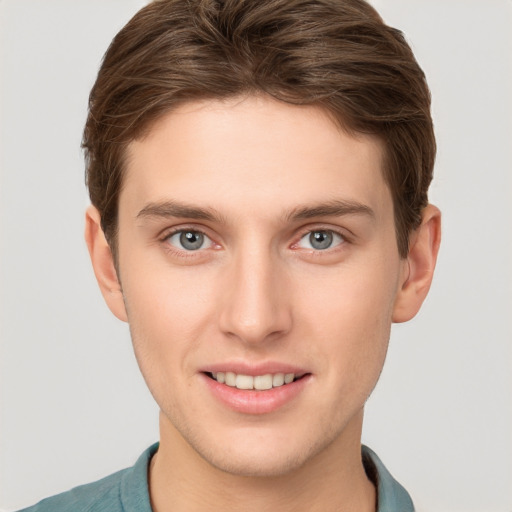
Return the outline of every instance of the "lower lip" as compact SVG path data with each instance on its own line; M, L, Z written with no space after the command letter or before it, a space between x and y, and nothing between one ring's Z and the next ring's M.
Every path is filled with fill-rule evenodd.
M307 375L289 384L262 391L250 390L242 390L219 383L205 374L202 374L203 380L212 394L222 403L231 409L237 412L256 415L263 414L267 414L278 410L294 400L304 389L310 379L311 375Z

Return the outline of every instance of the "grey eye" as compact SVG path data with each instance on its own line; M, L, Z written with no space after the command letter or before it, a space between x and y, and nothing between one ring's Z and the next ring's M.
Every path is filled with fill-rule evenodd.
M175 233L169 237L169 243L174 246L180 249L188 251L196 251L200 249L204 249L211 246L211 240L207 236L200 232L191 230L183 230Z
M318 230L316 231L312 231L308 233L302 237L299 243L300 246L307 249L321 250L325 250L331 248L340 244L344 241L342 236L332 231L328 230Z
M332 243L333 239L332 233L324 231L318 231L310 233L309 238L310 243L313 248L320 250L326 249L330 247Z

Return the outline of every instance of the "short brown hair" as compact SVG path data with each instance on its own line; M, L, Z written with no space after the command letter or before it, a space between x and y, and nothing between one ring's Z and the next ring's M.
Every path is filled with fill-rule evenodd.
M427 204L427 191L432 178L436 147L430 111L430 93L424 76L401 32L384 24L377 12L363 0L156 0L140 10L116 36L107 50L89 101L89 113L83 136L86 159L86 178L92 203L100 211L102 227L114 253L116 249L118 202L123 176L124 156L129 143L144 136L156 120L180 104L198 99L221 98L260 92L287 103L317 105L327 110L347 132L373 134L383 141L385 149L384 176L393 197L398 249L401 257L407 256L410 232L419 226L423 209Z

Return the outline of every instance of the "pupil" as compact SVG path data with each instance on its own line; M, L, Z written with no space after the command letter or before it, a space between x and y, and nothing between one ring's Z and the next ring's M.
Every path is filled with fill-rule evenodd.
M204 237L201 233L195 232L183 232L180 236L180 242L183 247L188 250L195 250L201 247L203 243Z
M321 250L329 248L332 243L333 239L332 234L326 231L319 231L310 233L310 242L312 247L316 249Z

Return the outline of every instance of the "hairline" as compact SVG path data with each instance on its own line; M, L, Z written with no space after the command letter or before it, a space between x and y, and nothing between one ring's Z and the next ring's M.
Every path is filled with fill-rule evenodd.
M396 214L397 210L392 186L389 181L387 168L390 164L390 149L381 134L361 131L354 128L340 115L322 101L307 103L303 103L288 101L275 97L263 90L252 89L232 94L215 96L209 93L202 96L195 96L185 99L181 99L172 106L164 110L154 118L141 123L132 136L127 138L123 145L120 162L121 163L120 180L117 198L115 221L112 226L113 230L107 235L107 241L111 250L116 268L118 268L119 249L118 244L119 228L118 223L119 215L119 200L126 181L127 170L131 161L130 148L134 142L143 142L163 120L167 116L171 115L184 106L196 104L203 105L213 102L225 103L242 101L250 97L266 97L288 105L300 107L313 107L318 109L343 133L351 137L358 139L369 137L377 141L381 149L381 159L379 171L391 195L392 206L395 231L395 238L400 257L404 259L407 255L402 254L400 246L400 227ZM407 236L408 242L414 229L409 229Z

